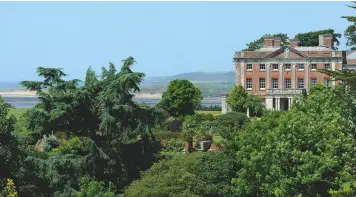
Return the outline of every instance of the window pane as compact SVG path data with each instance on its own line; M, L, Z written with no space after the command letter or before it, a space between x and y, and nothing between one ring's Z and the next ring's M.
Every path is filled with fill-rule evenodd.
M298 68L299 70L303 70L304 68L304 64L298 64Z
M304 79L303 78L299 78L298 81L298 88L304 88Z
M247 70L252 70L252 64L247 64Z
M259 87L261 88L265 88L265 78L260 78L259 81Z
M278 78L273 78L272 81L272 88L278 88Z
M252 89L252 79L250 78L246 78L246 88L248 89Z
M291 67L291 65L289 64L285 64L285 69L290 69Z
M311 78L311 85L316 85L317 81L317 79L315 78Z
M291 80L288 78L286 78L285 81L285 87L286 89L290 89L291 87Z
M326 69L330 69L330 64L324 64L324 68Z
M317 64L312 64L311 67L311 69L316 70L317 68Z
M265 70L265 64L260 64L260 70Z

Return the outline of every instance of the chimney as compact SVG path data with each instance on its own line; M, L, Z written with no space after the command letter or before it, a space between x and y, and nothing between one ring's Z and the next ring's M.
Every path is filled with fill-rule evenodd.
M322 46L330 48L332 47L332 42L333 38L332 34L325 34L323 35L319 35L319 46Z
M274 45L272 46L280 47L281 43L281 38L279 37L275 37L274 40Z
M294 47L298 47L300 42L299 40L295 39L290 39L289 44L290 46Z
M264 47L273 47L274 45L274 38L271 36L264 36Z

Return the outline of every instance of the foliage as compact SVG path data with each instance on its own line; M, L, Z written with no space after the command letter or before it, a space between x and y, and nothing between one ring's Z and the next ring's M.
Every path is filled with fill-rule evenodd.
M219 111L223 110L220 108L222 107L218 105L214 105L206 106L200 105L194 110L205 111Z
M264 45L264 36L268 36L279 37L281 38L281 46L285 46L288 45L289 36L288 38L287 34L279 33L277 34L266 34L258 39L254 41L247 44L247 48L243 49L243 51L253 51L262 48Z
M135 62L134 58L130 57L124 60L121 69L117 72L114 64L110 63L109 69L103 68L99 77L90 67L87 71L83 86L78 86L79 80L75 79L66 81L62 78L67 75L60 69L38 67L37 72L39 76L43 77L43 81L24 81L20 83L29 90L36 90L40 103L27 113L26 125L31 132L39 132L43 135L58 131L65 132L68 143L53 149L49 153L41 154L31 151L24 163L24 172L22 176L21 191L25 196L52 196L73 196L79 187L80 178L86 175L99 181L112 182L119 191L133 180L139 177L141 171L150 167L155 160L155 154L158 150L157 142L152 138L151 129L160 119L163 113L161 109L147 106L133 101L134 93L139 91L139 85L143 79L144 73L133 72L131 68ZM71 140L72 135L79 136Z
M265 110L265 108L262 102L261 103L261 98L253 95L248 94L248 92L240 85L233 87L227 98L227 102L232 110L233 111L245 113L247 112L247 109L249 109L250 116L256 116L260 117L263 113Z
M232 89L227 98L227 102L232 110L234 111L241 112L246 112L245 105L247 98L248 94L244 87L240 85L236 86Z
M356 29L356 16L345 16L341 17L344 18L348 20L348 21L352 24L348 26L344 32L344 35L347 41L346 44L346 46L349 46L351 50L356 50L356 33L355 35ZM356 9L356 2L353 2L353 5L347 7L349 7L355 9Z
M194 109L199 105L202 99L201 91L193 85L190 81L186 80L177 79L172 81L171 81L166 92L163 93L161 103L164 108L173 116L189 115L194 113Z
M57 138L52 134L50 135L44 135L42 141L43 139L43 150L47 152L51 150L53 148L57 148L59 146L59 142Z
M182 137L182 133L174 132L161 131L159 132L154 132L153 134L156 139L161 141L162 140L177 139Z
M237 155L241 160L237 175L233 180L235 195L241 196L329 196L329 190L339 190L343 184L353 182L354 177L356 146L354 130L349 127L346 119L341 116L344 112L342 108L343 103L337 90L320 87L322 85L317 85L312 88L307 98L299 98L297 102L292 106L291 110L283 113L276 114L269 112L259 120L252 120L240 133L236 141L236 145Z
M319 46L319 35L326 34L332 34L333 38L332 43L332 49L337 49L340 43L338 39L341 38L341 34L339 33L334 33L336 32L332 29L326 29L324 30L315 31L304 33L299 33L295 35L295 39L299 40L300 42L299 46Z
M208 153L198 153L177 155L173 159L161 161L153 165L151 169L144 173L143 177L139 180L133 182L125 191L125 196L130 197L138 197L142 196L149 197L165 196L180 197L218 196L222 197L227 196L232 196L230 183L232 172L232 164L233 162L230 157L222 153L206 152Z
M18 193L17 193L15 185L13 180L8 178L7 181L6 185L3 192L1 194L2 196L7 197L18 197Z
M235 136L236 136L238 131L246 124L247 124L249 120L246 114L238 112L228 112L230 113L223 114L218 117L213 123L213 127L214 133L218 134L225 139L231 139Z
M0 96L0 170L0 189L6 179L4 178L12 178L15 176L15 172L19 171L21 157L22 153L19 148L20 148L18 139L14 136L14 129L16 120L17 119L13 116L8 117L8 112L10 108L10 105L4 102Z
M77 197L115 197L115 189L113 184L111 182L106 190L105 185L105 183L101 181L90 180L90 178L86 176L84 177L82 177L81 181L80 190L77 194Z

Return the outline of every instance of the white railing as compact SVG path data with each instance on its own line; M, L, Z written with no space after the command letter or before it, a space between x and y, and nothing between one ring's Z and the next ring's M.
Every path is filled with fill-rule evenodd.
M291 95L304 94L308 93L305 91L307 90L303 88L301 89L266 89L267 96L268 95L279 95L277 94L282 95Z

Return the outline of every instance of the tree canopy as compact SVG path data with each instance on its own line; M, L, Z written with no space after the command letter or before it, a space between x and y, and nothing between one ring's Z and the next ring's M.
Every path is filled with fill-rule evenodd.
M156 109L133 101L134 92L139 91L138 86L143 79L145 73L133 72L131 68L135 62L133 56L124 60L121 68L118 73L114 64L110 63L108 69L103 67L99 77L90 67L87 71L83 87L78 85L79 80L75 79L66 81L62 78L67 75L60 69L38 67L37 72L39 76L43 77L43 81L24 81L20 83L28 89L37 91L40 103L28 112L27 126L32 132L39 131L45 135L55 132L65 131L68 142L57 148L45 149L50 152L39 156L34 152L29 153L24 165L28 170L22 179L26 181L26 177L39 180L33 183L29 179L27 184L34 188L38 188L37 192L46 195L55 193L67 196L75 195L82 177L87 176L94 180L111 182L119 191L134 179L140 176L140 171L148 168L154 162L155 142L151 134L151 130L160 114ZM24 189L25 196L32 196L29 191ZM42 140L46 143L50 138L45 136ZM56 141L55 137L51 137L50 141ZM73 135L78 136L73 139Z
M332 43L332 49L337 49L340 43L338 39L341 38L341 34L339 33L334 33L336 32L332 29L324 29L326 30L313 31L305 33L299 33L295 35L295 39L299 40L300 42L299 46L319 46L319 35L326 34L331 34L333 38Z
M356 50L356 16L345 16L341 17L344 18L348 20L351 24L348 26L344 32L344 35L347 41L346 44L346 46L350 47L351 50ZM347 6L353 9L356 9L356 2L353 2L353 5L352 5Z
M178 79L171 81L166 92L163 93L162 98L160 105L165 109L173 116L190 115L194 113L194 109L199 106L203 97L202 97L200 89L194 86L194 84L187 80Z
M288 38L287 34L279 33L275 34L266 34L261 37L258 39L247 44L247 48L243 49L243 51L254 51L254 50L262 48L264 45L264 36L268 36L279 37L281 38L281 46L285 46L289 44L288 39L289 41L289 36Z
M295 39L299 40L300 42L299 46L319 46L319 35L326 34L332 34L333 36L333 44L332 48L336 50L340 43L338 39L342 37L340 33L335 33L333 29L324 29L326 30L310 31L312 32L303 33L299 33L295 35ZM247 48L246 48L241 51L253 51L262 48L264 45L264 36L268 36L279 37L281 38L281 46L285 46L289 45L289 38L287 34L279 33L277 34L266 34L254 41L247 44ZM355 27L354 26L350 27L351 29ZM354 37L351 38L354 39Z

